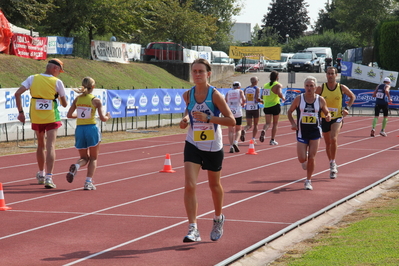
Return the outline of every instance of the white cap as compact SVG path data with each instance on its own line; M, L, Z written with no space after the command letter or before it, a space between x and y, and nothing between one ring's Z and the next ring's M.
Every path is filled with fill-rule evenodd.
M384 77L384 82L388 82L391 83L391 79L387 77L385 79Z
M240 82L236 81L234 82L233 83L233 87L241 87L241 86Z

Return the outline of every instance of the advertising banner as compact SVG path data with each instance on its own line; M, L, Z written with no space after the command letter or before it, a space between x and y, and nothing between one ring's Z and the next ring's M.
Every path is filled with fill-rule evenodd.
M65 55L69 54L73 54L74 42L74 38L72 37L66 37L52 36L48 36L48 41L47 54L61 54Z
M390 71L371 67L353 63L352 66L352 70L351 77L356 79L365 81L377 84L381 84L383 81L384 77L388 77L392 80L390 85L395 88L397 83L398 72Z
M136 44L130 43L125 45L127 45L127 47L128 59L132 61L138 61L140 60L141 50L141 46L140 44Z
M281 56L281 47L267 47L245 46L244 47L238 46L230 46L229 51L229 57L235 59L240 59L244 57L252 58L254 59L258 59L262 57L266 60L280 60Z
M34 59L39 60L45 60L47 57L47 37L32 37L28 35L20 34L14 34L11 41L11 49L10 54L15 55L21 57Z
M16 122L19 120L17 118L19 114L15 103L15 99L14 95L18 88L2 88L0 91L0 124L12 122ZM64 108L58 102L58 111L59 109L61 119L67 119L67 113L70 107L74 100L78 95L74 90L70 88L65 88L68 106ZM21 95L22 105L27 121L29 121L30 104L31 98L29 91L26 91ZM93 94L102 101L103 108L104 113L107 109L107 94L105 89L94 89Z
M128 45L129 44L120 42L98 41L92 40L91 43L91 55L93 60L105 61L123 63L129 63L128 54Z

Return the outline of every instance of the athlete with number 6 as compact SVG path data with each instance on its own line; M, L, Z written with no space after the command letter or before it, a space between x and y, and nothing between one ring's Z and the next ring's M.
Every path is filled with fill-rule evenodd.
M77 126L75 130L75 147L78 149L80 157L76 163L71 165L69 171L66 176L67 182L72 183L75 175L76 175L79 168L88 164L87 170L87 174L84 186L84 190L95 190L96 188L93 184L92 178L96 169L99 151L99 147L101 140L101 134L96 124L95 114L97 109L100 120L104 122L111 118L110 114L108 111L105 116L103 113L101 100L92 94L96 82L91 77L85 77L82 82L82 87L75 91L80 94L73 102L68 112L67 117L70 118L77 118Z
M214 209L213 227L210 235L211 241L216 241L220 239L223 233L223 227L225 218L222 212L224 193L221 183L221 175L222 163L224 156L221 125L226 126L235 126L235 119L222 94L207 82L211 74L211 66L207 60L200 58L194 61L191 65L191 74L195 85L183 94L183 98L186 104L186 109L185 114L180 123L180 128L184 129L188 127L184 151L185 186L184 191L184 202L189 224L189 229L188 234L184 237L183 242L191 242L202 241L197 226L197 217L198 205L196 193L196 186L200 168L207 170L209 187L212 194Z

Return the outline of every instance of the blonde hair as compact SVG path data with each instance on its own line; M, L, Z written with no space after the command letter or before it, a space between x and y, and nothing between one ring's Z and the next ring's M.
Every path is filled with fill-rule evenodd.
M95 83L94 79L93 79L90 77L84 77L82 81L82 86L75 90L74 91L81 95L85 96L90 93L91 93L94 87Z

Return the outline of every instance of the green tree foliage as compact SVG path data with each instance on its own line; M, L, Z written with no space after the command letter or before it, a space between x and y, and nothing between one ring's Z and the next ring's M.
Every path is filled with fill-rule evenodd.
M318 18L315 25L313 26L312 27L315 33L320 34L321 34L325 31L329 31L338 32L342 30L339 28L339 24L335 19L331 17L332 12L336 9L335 3L333 0L331 4L327 3L326 2L325 9L326 10L323 9L319 11Z
M275 29L271 27L266 27L260 28L257 24L253 29L252 38L252 42L254 46L279 46L280 44L278 43L279 35L277 34Z
M384 19L388 18L393 6L393 0L387 0L335 0L336 9L332 13L332 18L337 21L344 32L351 32L358 35L360 39L364 42L364 45L372 45L373 33L378 23Z
M393 71L399 71L399 49L392 49L393 45L399 44L399 21L391 21L382 23L379 29L378 34L379 43L377 51L380 65L383 69L387 69Z
M0 8L3 12L9 22L15 25L32 29L39 25L41 21L47 17L47 13L54 9L53 0L31 0L27 1L15 0L0 0Z
M275 29L279 37L278 42L282 43L286 42L286 35L288 34L290 39L300 37L306 31L310 21L307 10L308 4L303 0L272 0L271 5L268 9L269 11L267 15L265 15L262 21L265 24L261 27L271 27Z

